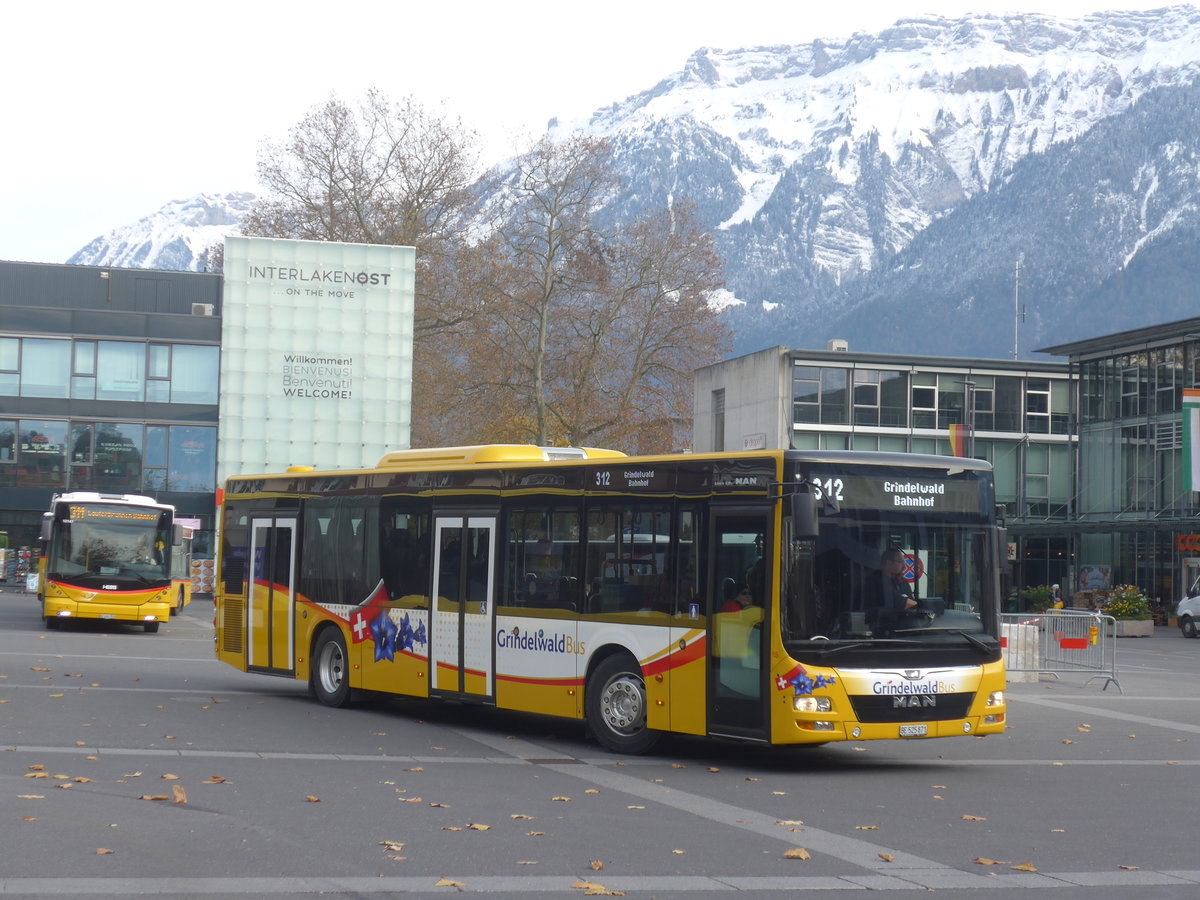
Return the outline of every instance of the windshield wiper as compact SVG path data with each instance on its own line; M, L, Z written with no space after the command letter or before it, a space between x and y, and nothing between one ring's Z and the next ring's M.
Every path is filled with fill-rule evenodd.
M814 653L824 656L834 655L848 650L859 649L866 647L873 648L883 645L893 646L898 645L913 646L920 645L919 641L881 638L880 639L853 641L847 643L835 644L830 641L827 650L824 646L811 648ZM824 645L828 642L820 642Z
M918 634L936 632L934 633L956 634L962 637L982 652L992 652L996 645L985 642L973 633L960 629L934 626L930 627L898 630L893 633Z

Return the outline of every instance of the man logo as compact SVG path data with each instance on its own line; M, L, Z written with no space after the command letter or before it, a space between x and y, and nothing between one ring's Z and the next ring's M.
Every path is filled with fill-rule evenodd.
M897 695L893 697L893 708L929 708L936 707L937 703L937 698L933 695Z

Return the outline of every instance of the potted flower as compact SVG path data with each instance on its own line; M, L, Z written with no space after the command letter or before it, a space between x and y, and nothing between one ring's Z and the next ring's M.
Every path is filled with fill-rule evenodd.
M1120 585L1114 588L1102 610L1104 614L1112 616L1116 621L1116 637L1130 637L1153 636L1154 626L1149 599L1134 585Z

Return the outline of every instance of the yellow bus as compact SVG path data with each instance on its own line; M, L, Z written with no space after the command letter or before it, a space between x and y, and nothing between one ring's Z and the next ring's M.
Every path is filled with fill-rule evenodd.
M38 597L47 628L52 629L69 620L83 618L127 621L141 624L146 632L157 632L160 624L185 604L188 598L173 577L173 563L181 542L182 528L174 525L174 507L141 495L73 492L54 496L50 510L43 514L39 568Z
M321 703L341 708L360 691L457 701L584 720L601 745L613 752L647 753L665 733L706 735L776 744L989 735L1004 731L1006 711L999 627L999 574L1007 545L997 520L990 465L977 460L902 454L787 450L632 457L597 449L492 445L392 452L371 469L319 472L304 469L228 480L223 491L215 614L217 658L239 669L303 680ZM882 559L899 553L901 572L884 575Z

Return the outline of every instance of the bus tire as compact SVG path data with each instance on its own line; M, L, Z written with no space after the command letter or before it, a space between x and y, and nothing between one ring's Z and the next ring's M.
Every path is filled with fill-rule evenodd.
M628 754L643 754L650 751L661 739L661 733L646 727L647 700L644 680L637 662L626 654L615 654L599 663L588 678L585 697L586 717L589 726L597 740L604 748L612 752Z
M160 624L158 621L144 622L144 629L145 633L158 633Z
M349 683L348 658L345 643L340 632L335 628L327 628L317 637L312 654L313 666L310 678L312 689L318 701L327 706L339 708L349 705L351 697L351 691Z

